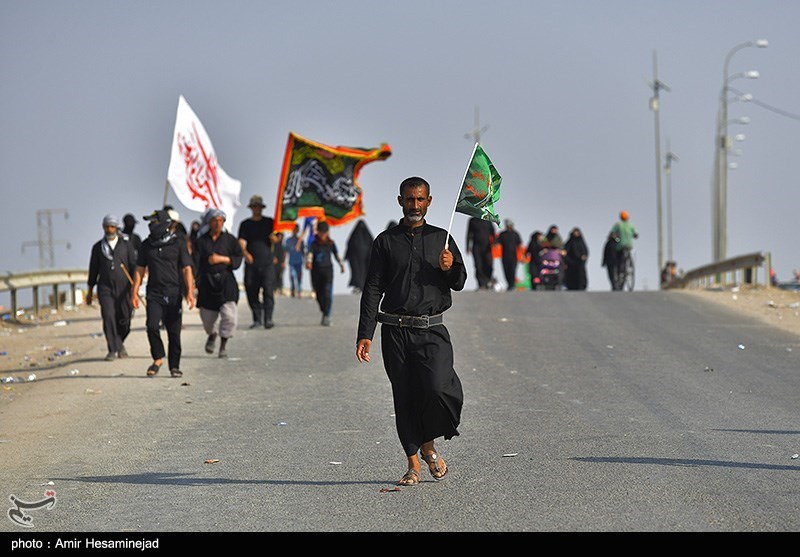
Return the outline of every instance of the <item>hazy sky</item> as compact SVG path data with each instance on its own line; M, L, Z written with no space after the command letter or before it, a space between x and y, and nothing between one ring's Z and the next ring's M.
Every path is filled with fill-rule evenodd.
M787 280L800 263L798 248L800 100L800 2L716 0L402 1L82 1L0 0L0 161L5 230L0 241L0 272L37 269L39 250L21 244L37 240L37 210L52 210L56 242L55 267L88 267L90 246L101 237L103 215L133 213L140 218L162 204L178 98L182 94L203 122L226 173L242 182L242 207L228 223L234 231L250 211L244 206L251 194L262 194L272 214L288 132L323 143L367 147L390 144L393 157L365 166L360 176L367 221L374 235L402 214L396 200L399 181L414 174L427 178L433 187L429 222L446 228L471 149L475 107L480 106L482 142L503 178L499 215L513 220L526 243L532 231L558 224L564 238L575 225L583 230L589 249L589 289L608 290L601 246L621 209L628 210L641 235L636 245L637 289L658 288L657 218L654 114L649 108L655 50L659 79L672 90L661 92L662 157L668 143L678 158L672 173L673 256L685 271L712 261L712 176L716 125L725 56L736 44L767 38L768 49L745 48L732 57L731 74L758 69L758 80L737 79L730 85L753 95L755 103L730 102L728 118L751 117L749 126L731 125L731 132L747 134L729 177L728 256L769 250L779 279ZM463 252L467 217L457 213L452 233ZM333 236L342 248L353 225L333 228ZM665 260L669 245L665 198L662 234ZM348 273L335 276L336 292L346 291ZM187 223L200 215L177 206ZM470 258L468 288L476 287ZM494 273L503 281L499 261Z

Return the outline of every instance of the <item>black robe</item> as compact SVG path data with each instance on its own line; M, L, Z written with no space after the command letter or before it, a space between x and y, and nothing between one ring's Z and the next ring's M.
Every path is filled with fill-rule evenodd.
M372 339L377 322L378 309L386 313L410 316L434 315L444 313L452 304L451 290L462 291L467 277L462 257L453 239L442 229L428 224L412 229L402 223L379 234L373 243L368 273L361 299L357 339ZM383 324L381 330L381 347L384 365L392 386L397 432L407 457L416 454L423 443L442 436L447 440L457 435L463 401L462 386L454 368L453 352L449 334L444 324L419 329ZM448 239L453 258L453 266L446 272L439 267L439 255Z
M565 245L566 254L565 259L566 266L565 275L565 285L568 290L586 290L588 283L586 269L586 260L589 254L588 249L582 235L580 236L571 236Z
M374 239L364 220L359 220L350 235L347 241L344 259L348 261L350 268L350 279L349 286L359 290L363 290L369 263L371 248Z

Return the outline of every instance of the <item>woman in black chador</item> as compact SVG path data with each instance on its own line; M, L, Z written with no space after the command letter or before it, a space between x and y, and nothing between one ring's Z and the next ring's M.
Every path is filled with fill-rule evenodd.
M348 261L350 268L350 279L349 286L353 288L353 293L360 293L363 289L369 263L370 253L373 241L373 237L367 226L365 221L361 219L356 224L347 241L346 249L344 259Z
M576 227L571 230L570 236L564 247L566 252L565 259L566 263L565 280L565 285L568 290L586 290L587 284L586 262L588 258L588 250L580 229Z

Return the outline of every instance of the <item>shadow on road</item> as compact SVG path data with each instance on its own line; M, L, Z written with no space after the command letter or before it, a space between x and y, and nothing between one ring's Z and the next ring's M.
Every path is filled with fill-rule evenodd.
M73 481L85 483L117 483L188 486L219 485L278 485L319 486L364 485L383 485L394 482L380 481L314 481L292 480L248 480L224 478L195 478L193 473L180 473L154 472L151 473L103 476L85 476L73 478L60 477L52 479L62 481Z
M713 460L691 459L655 458L653 457L577 457L570 459L582 462L607 463L638 464L652 464L668 466L693 467L708 466L770 470L800 471L800 466L766 464Z

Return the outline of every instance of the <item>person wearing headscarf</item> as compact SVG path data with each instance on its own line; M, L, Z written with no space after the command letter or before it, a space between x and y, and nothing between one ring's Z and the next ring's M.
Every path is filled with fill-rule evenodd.
M526 251L526 253L529 259L528 266L529 264L530 286L531 290L536 290L539 280L541 264L541 257L540 253L542 249L541 243L543 238L542 232L537 230L532 233Z
M565 285L568 290L586 290L588 284L586 268L586 263L589 253L581 231L577 226L570 231L570 236L564 247L566 252L565 259L566 264L565 277Z
M557 225L551 225L546 236L546 239L550 244L553 248L562 249L564 244Z
M213 354L217 337L220 337L219 358L227 358L227 342L233 336L237 326L237 305L239 298L239 287L234 272L242 263L243 253L237 238L224 229L226 216L222 210L211 208L207 217L209 229L197 238L196 249L198 256L198 295L197 304L205 331L208 336L205 347L206 353Z
M518 250L522 243L520 235L514 228L514 224L510 219L506 219L504 223L506 227L498 236L498 242L502 249L502 262L505 276L507 283L507 290L510 291L514 290L516 282L516 270L518 262Z
M617 264L616 237L613 232L610 232L604 246L603 253L602 266L606 267L607 272L612 291L613 290L618 290L616 277L617 273Z
M194 308L194 282L192 262L185 239L175 233L176 224L165 210L157 210L144 218L148 221L150 234L142 243L138 256L135 278L131 294L134 309L138 308L140 301L138 292L145 276L148 277L146 293L146 329L153 363L147 368L147 376L153 376L157 374L167 353L160 335L160 326L163 321L168 337L168 361L170 373L173 377L180 377L184 374L180 371L182 315L182 298L185 297L189 309Z
M131 243L137 254L142 242L140 235L134 232L135 225L138 223L133 214L127 213L123 218L123 225L122 234L126 236Z
M347 241L344 259L348 261L350 268L350 279L349 286L353 289L353 293L358 294L363 290L364 284L366 277L372 245L374 239L365 221L361 219L356 224Z
M93 289L97 285L97 298L100 304L103 330L108 350L105 360L110 361L128 356L124 343L130 331L132 313L131 296L132 276L136 263L136 254L132 243L124 236L119 233L119 222L116 216L106 215L102 222L104 237L92 246L90 259L88 281L87 304L91 305L93 301Z

